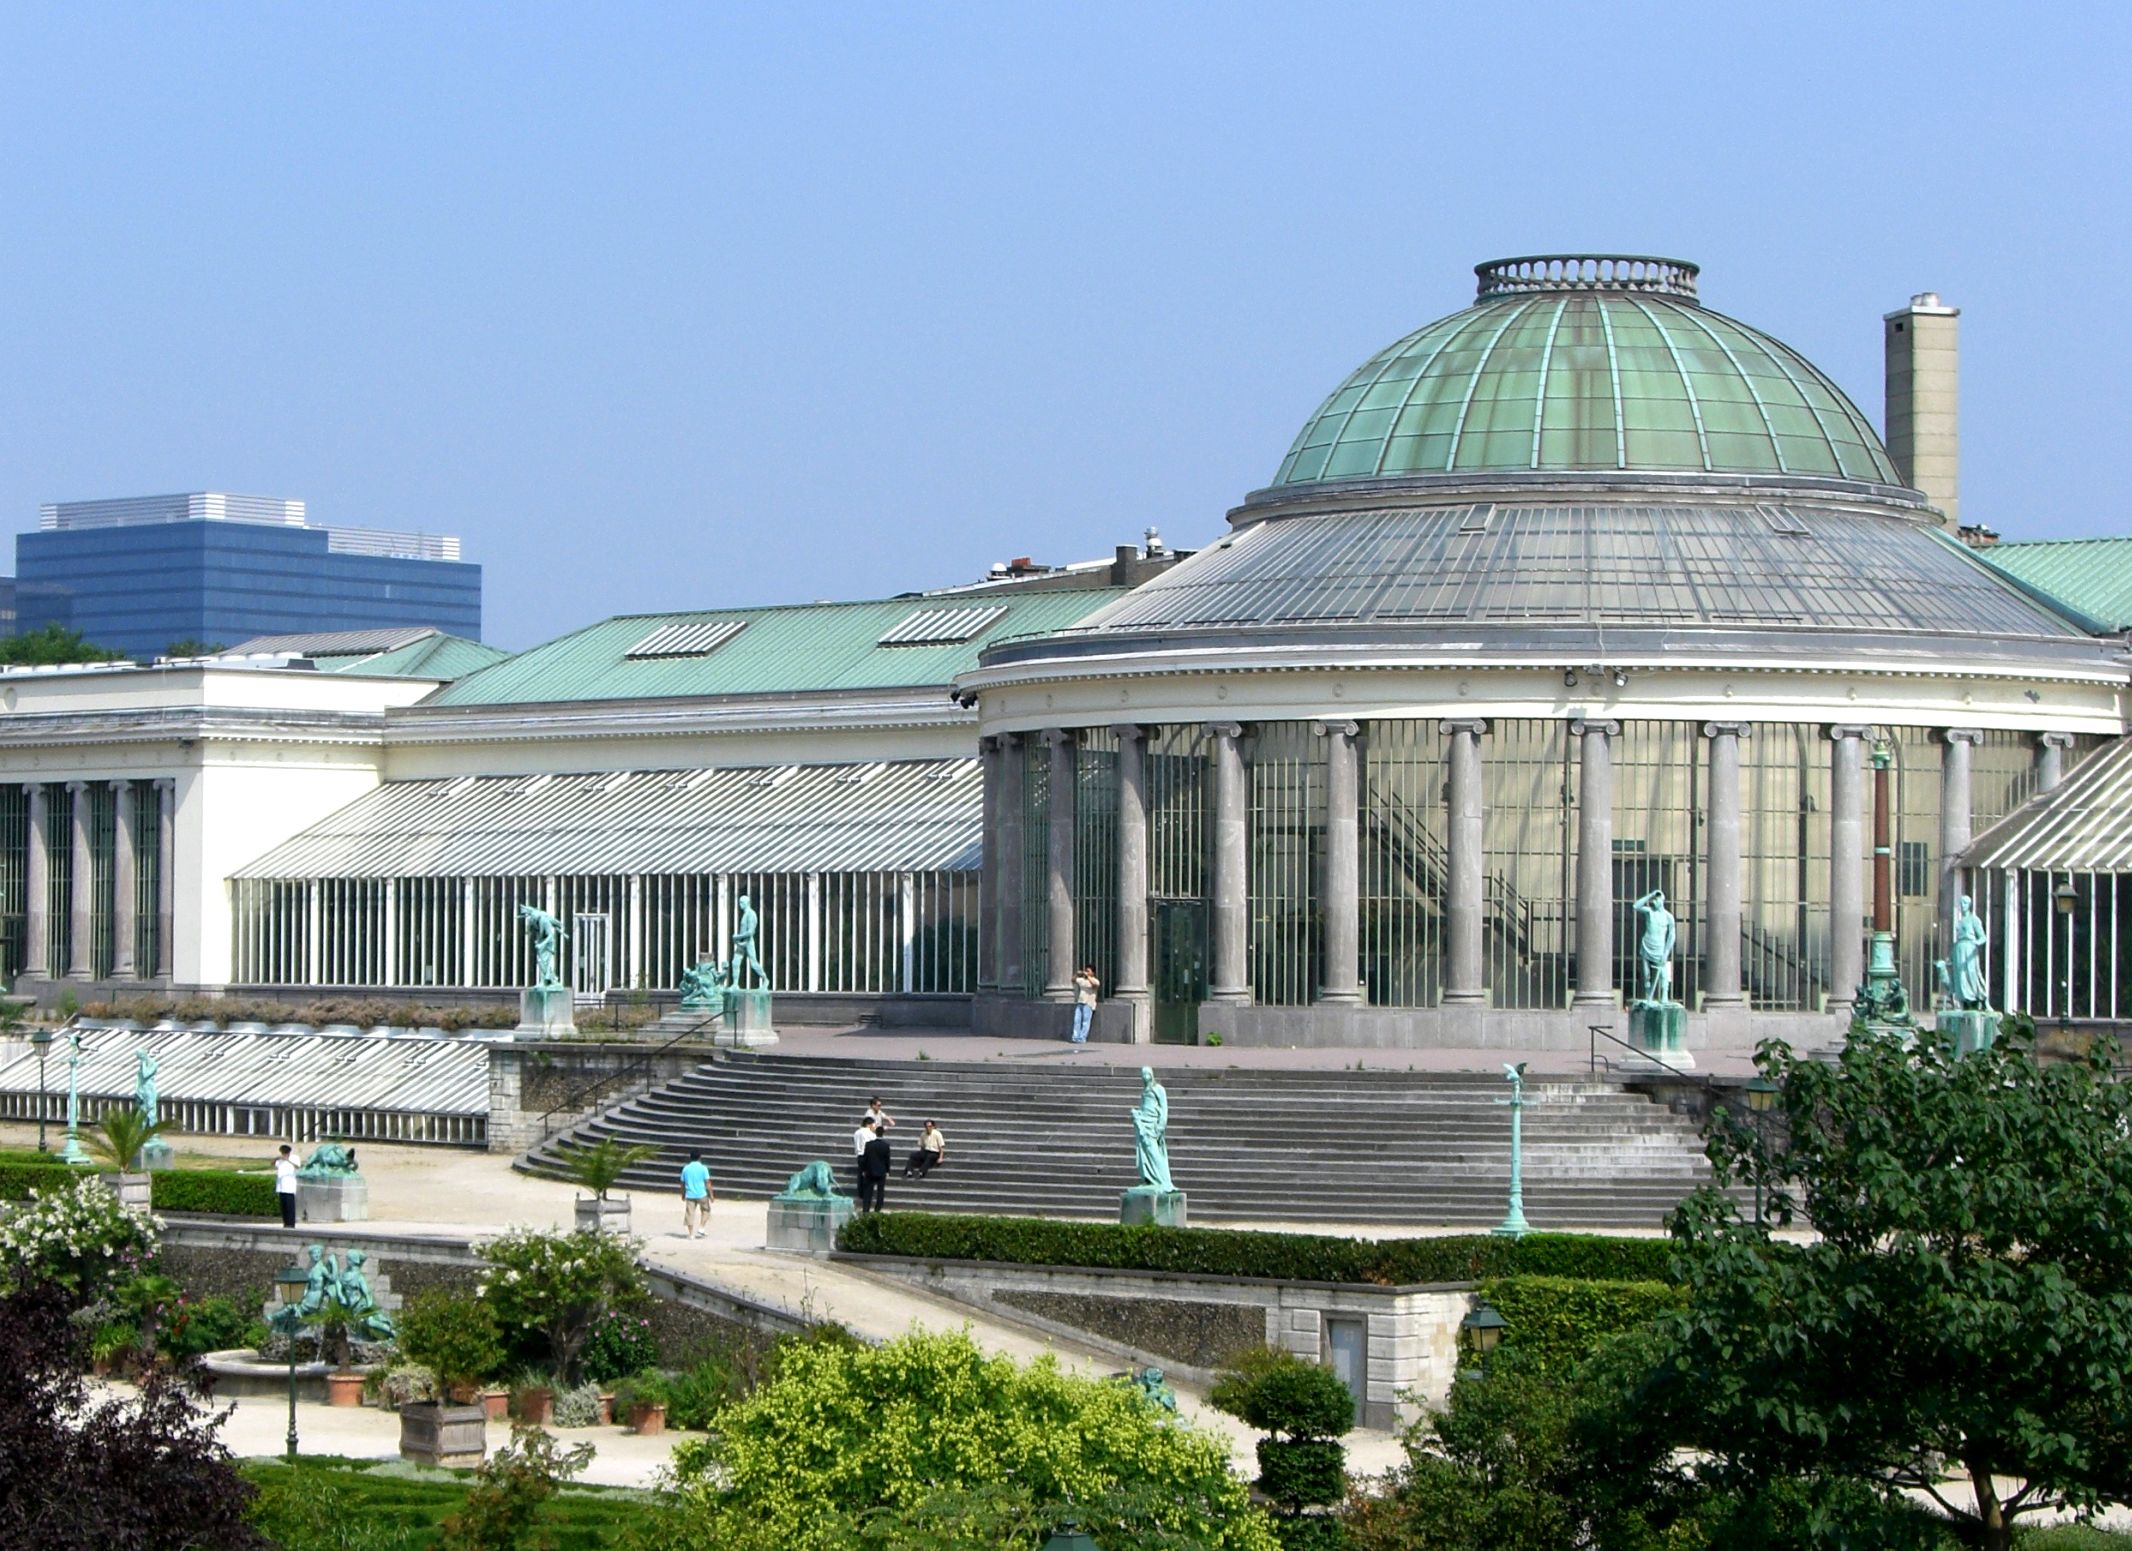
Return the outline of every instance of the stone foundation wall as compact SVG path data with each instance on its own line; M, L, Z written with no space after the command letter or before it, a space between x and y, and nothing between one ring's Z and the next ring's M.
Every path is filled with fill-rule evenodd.
M695 1045L649 1054L641 1044L593 1042L580 1040L488 1045L489 1099L487 1150L498 1153L519 1153L619 1100L683 1075L708 1058L708 1050Z

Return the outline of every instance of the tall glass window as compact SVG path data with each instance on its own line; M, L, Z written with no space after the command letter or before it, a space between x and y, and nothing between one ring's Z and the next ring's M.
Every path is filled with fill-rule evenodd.
M1377 1006L1432 1007L1440 997L1448 860L1444 799L1445 761L1439 722L1408 719L1365 723L1361 754L1359 921L1361 972L1366 1001Z
M1325 826L1324 781L1325 740L1310 723L1282 722L1257 725L1247 746L1247 778L1249 785L1249 964L1254 1001L1264 1006L1300 1006L1311 1002L1320 979L1320 923L1318 881Z
M1743 987L1753 1007L1764 1010L1818 1011L1832 987L1829 954L1830 745L1818 724L1761 723L1741 742L1742 800L1742 873L1741 970Z
M1072 892L1075 909L1075 964L1093 966L1105 991L1114 985L1117 966L1117 777L1118 737L1110 728L1089 728L1077 733L1075 862Z
M1706 750L1698 722L1630 720L1613 739L1612 762L1614 788L1612 882L1615 919L1613 930L1613 981L1627 1000L1642 993L1639 919L1634 902L1653 891L1662 892L1677 924L1672 995L1686 1006L1697 1006L1703 983L1707 923L1705 834Z
M1558 719L1506 719L1494 721L1480 741L1484 806L1484 949L1491 1000L1496 1007L1555 1008L1567 1005L1573 965L1574 840L1577 814L1575 757L1565 721Z

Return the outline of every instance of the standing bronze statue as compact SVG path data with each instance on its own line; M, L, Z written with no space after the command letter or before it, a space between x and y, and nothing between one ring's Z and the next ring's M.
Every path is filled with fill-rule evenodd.
M555 915L530 904L520 904L518 914L525 929L532 938L536 956L535 989L557 989L562 985L558 971L558 950L563 931Z
M736 900L736 928L733 934L730 974L730 984L737 989L742 986L741 973L744 967L753 973L756 988L770 990L770 981L758 953L759 916L745 893Z
M1672 959L1677 937L1676 920L1667 908L1664 892L1654 889L1636 900L1633 907L1638 913L1641 924L1638 952L1644 979L1643 1000L1659 1004L1672 1002Z

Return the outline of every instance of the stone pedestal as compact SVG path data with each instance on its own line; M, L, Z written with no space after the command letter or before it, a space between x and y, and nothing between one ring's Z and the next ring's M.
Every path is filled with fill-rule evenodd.
M1152 1186L1136 1186L1121 1193L1120 1222L1125 1225L1141 1225L1148 1224L1180 1228L1188 1225L1186 1192L1174 1190L1162 1190Z
M580 1196L575 1199L575 1225L578 1231L600 1233L616 1236L627 1236L631 1231L632 1216L630 1199L623 1195L604 1199Z
M1937 1029L1943 1044L1957 1056L1969 1055L1990 1047L1997 1040L2002 1015L1988 1010L1945 1009L1937 1013Z
M521 1018L516 1032L523 1036L545 1038L574 1037L576 1031L574 1019L574 994L567 986L526 988L521 994Z
M725 992L725 1009L721 1027L715 1031L714 1038L717 1045L738 1048L757 1048L778 1043L772 1020L772 993L765 988L736 989Z
M853 1215L855 1203L851 1197L834 1195L827 1197L773 1197L768 1206L766 1242L767 1249L826 1256L835 1249L837 1232Z
M140 1156L141 1167L144 1171L155 1172L168 1170L174 1166L174 1148L160 1137L156 1137L144 1144Z
M1638 1001L1631 1004L1629 1011L1630 1042L1637 1053L1623 1062L1628 1069L1656 1072L1694 1070L1695 1062L1685 1046L1686 1008L1679 1003Z
M369 1217L367 1180L360 1174L305 1176L298 1174L298 1221L328 1223L367 1221Z

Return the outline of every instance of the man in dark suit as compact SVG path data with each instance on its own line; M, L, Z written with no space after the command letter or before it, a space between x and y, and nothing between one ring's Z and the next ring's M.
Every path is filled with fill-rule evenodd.
M879 1212L884 1208L886 1181L892 1167L892 1147L886 1136L877 1132L865 1146L859 1159L860 1191L858 1210Z

